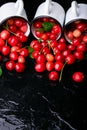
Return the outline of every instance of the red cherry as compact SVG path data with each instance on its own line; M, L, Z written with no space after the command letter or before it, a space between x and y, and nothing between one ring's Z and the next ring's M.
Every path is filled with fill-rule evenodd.
M83 32L84 31L87 29L87 24L83 22L81 22L77 24L77 29L78 29Z
M10 36L8 40L8 44L12 46L16 46L18 42L18 38L15 36Z
M75 58L79 60L83 60L84 58L84 53L80 51L75 51L74 54Z
M17 62L15 65L15 68L16 72L20 73L24 71L25 70L25 66L24 63Z
M14 51L15 52L11 52L9 55L10 60L14 60L14 61L18 59L18 53Z
M82 41L86 43L87 43L87 35L83 36L83 37Z
M2 30L0 34L0 36L3 40L7 40L9 38L10 34L10 32L6 30Z
M39 63L45 63L46 59L45 55L41 54L39 54L36 59L36 62Z
M61 71L63 67L63 63L59 61L56 61L54 65L55 70L57 71Z
M42 22L38 21L37 21L32 25L36 28L41 28L42 26Z
M10 52L10 47L5 45L5 46L2 47L1 51L4 56L7 56Z
M78 82L82 82L83 81L85 76L84 75L82 72L78 71L76 73L75 71L72 75L72 77L73 81Z
M65 60L68 65L69 63L69 65L74 63L75 61L75 56L72 54L70 54L66 56Z
M21 48L19 54L22 56L27 57L29 55L28 50L27 48Z
M20 19L15 19L14 23L17 27L21 27L22 25L22 20Z
M54 61L54 57L51 53L47 53L49 54L46 54L46 60L49 61Z
M86 45L84 44L79 44L76 49L78 51L85 52L87 49Z
M56 71L53 71L49 72L49 76L48 74L49 80L53 81L57 81L59 77L59 75Z
M67 47L68 46L64 43L59 43L58 46L57 46L60 51L64 51Z
M5 41L1 38L0 39L0 47L4 46L5 45Z
M46 70L48 71L52 71L54 67L54 63L50 61L46 62Z
M24 56L20 56L22 55L18 56L18 62L23 63L25 63L25 59Z
M80 38L77 38L73 39L73 40L71 44L75 46L77 46L81 43L81 39Z
M7 61L5 67L6 65L6 69L10 71L14 70L15 66L15 62L13 61Z
M38 72L44 72L46 68L45 65L45 63L36 63L35 66L35 71Z

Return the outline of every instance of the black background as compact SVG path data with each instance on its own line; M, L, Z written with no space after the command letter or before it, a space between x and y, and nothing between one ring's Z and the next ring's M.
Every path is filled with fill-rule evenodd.
M26 127L25 126L22 128L17 130L87 130L87 78L87 61L85 60L70 66L66 66L64 70L62 79L62 83L56 82L52 82L48 80L47 75L46 73L41 74L37 74L34 70L34 62L32 59L28 59L26 66L26 70L22 74L18 74L15 72L9 72L5 69L4 64L5 63L1 64L3 70L3 74L0 78L0 118L2 118L9 123L8 118L4 116L15 115L17 119L22 120ZM29 0L24 0L24 7L26 11L28 18L28 19L30 23L33 19L37 8L44 0L35 0L27 1ZM84 82L80 83L74 83L70 77L73 72L79 70L85 73L85 78ZM54 0L59 3L64 7L65 11L71 6L71 1L73 0L65 0L67 1L61 0ZM0 0L0 5L10 1L14 2L16 0ZM8 102L11 101L18 103L17 109ZM29 39L27 43L29 45L32 40L34 37L30 33ZM77 0L78 3L87 3L87 1L85 0ZM1 110L3 109L7 109L10 111L6 112L2 112ZM10 129L13 130L13 128Z

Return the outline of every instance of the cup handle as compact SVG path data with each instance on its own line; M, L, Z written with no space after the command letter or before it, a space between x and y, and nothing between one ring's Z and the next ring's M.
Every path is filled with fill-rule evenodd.
M24 4L23 5L23 0L17 0L15 6L16 9L17 7L17 15L20 15L22 13Z
M76 17L77 16L79 15L78 10L78 3L75 1L74 1L71 3L72 11Z
M51 0L46 0L45 3L45 13L48 14L49 14L50 10Z

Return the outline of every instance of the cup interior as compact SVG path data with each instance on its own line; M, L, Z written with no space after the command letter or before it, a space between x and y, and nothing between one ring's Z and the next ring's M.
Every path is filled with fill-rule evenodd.
M64 35L66 39L69 43L72 43L75 39L79 39L82 43L83 42L85 41L83 40L86 35L87 37L87 20L85 19L77 19L73 20L67 23L64 27Z
M25 36L29 36L30 32L30 23L25 19L19 16L11 16L13 17L8 17L1 22L0 25L0 31L4 29L6 29L10 31L12 33L16 33L17 31L21 31L19 32L24 33Z
M47 16L40 16L35 18L34 18L31 23L31 31L33 35L36 39L41 39L42 35L45 34L46 34L48 38L45 40L50 40L52 35L54 40L57 39L57 41L60 37L62 32L62 28L59 22L55 19L51 17Z

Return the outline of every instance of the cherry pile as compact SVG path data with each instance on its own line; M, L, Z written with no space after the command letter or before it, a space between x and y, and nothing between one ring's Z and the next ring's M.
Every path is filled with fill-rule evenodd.
M60 37L61 33L61 29L60 25L57 21L52 18L42 17L44 18L35 19L37 20L33 21L33 23L31 27L32 32L35 37L39 39L46 40L50 40L48 39L54 40L58 39Z
M36 72L41 73L45 71L47 71L49 80L56 81L58 80L61 81L63 69L65 65L71 65L75 63L76 61L83 60L85 59L85 55L87 51L87 42L78 42L75 38L75 41L71 43L71 44L66 41L63 35L59 40L41 40L33 39L30 44L30 47L33 48L32 54L32 58L34 58L35 62L35 66L34 68Z
M26 45L25 43L27 42L28 38L25 34L27 30L28 26L26 21L24 19L17 17L13 18L11 18L5 21L0 28L0 61L3 61L4 57L6 59L7 57L6 63L5 61L5 65L6 69L10 71L15 70L17 72L23 72L25 68L25 64L26 58L28 55L28 49L24 46Z
M78 20L80 21L75 21L69 24L65 27L65 35L66 39L70 42L76 42L74 41L78 40L78 42L87 42L87 21L83 20Z

